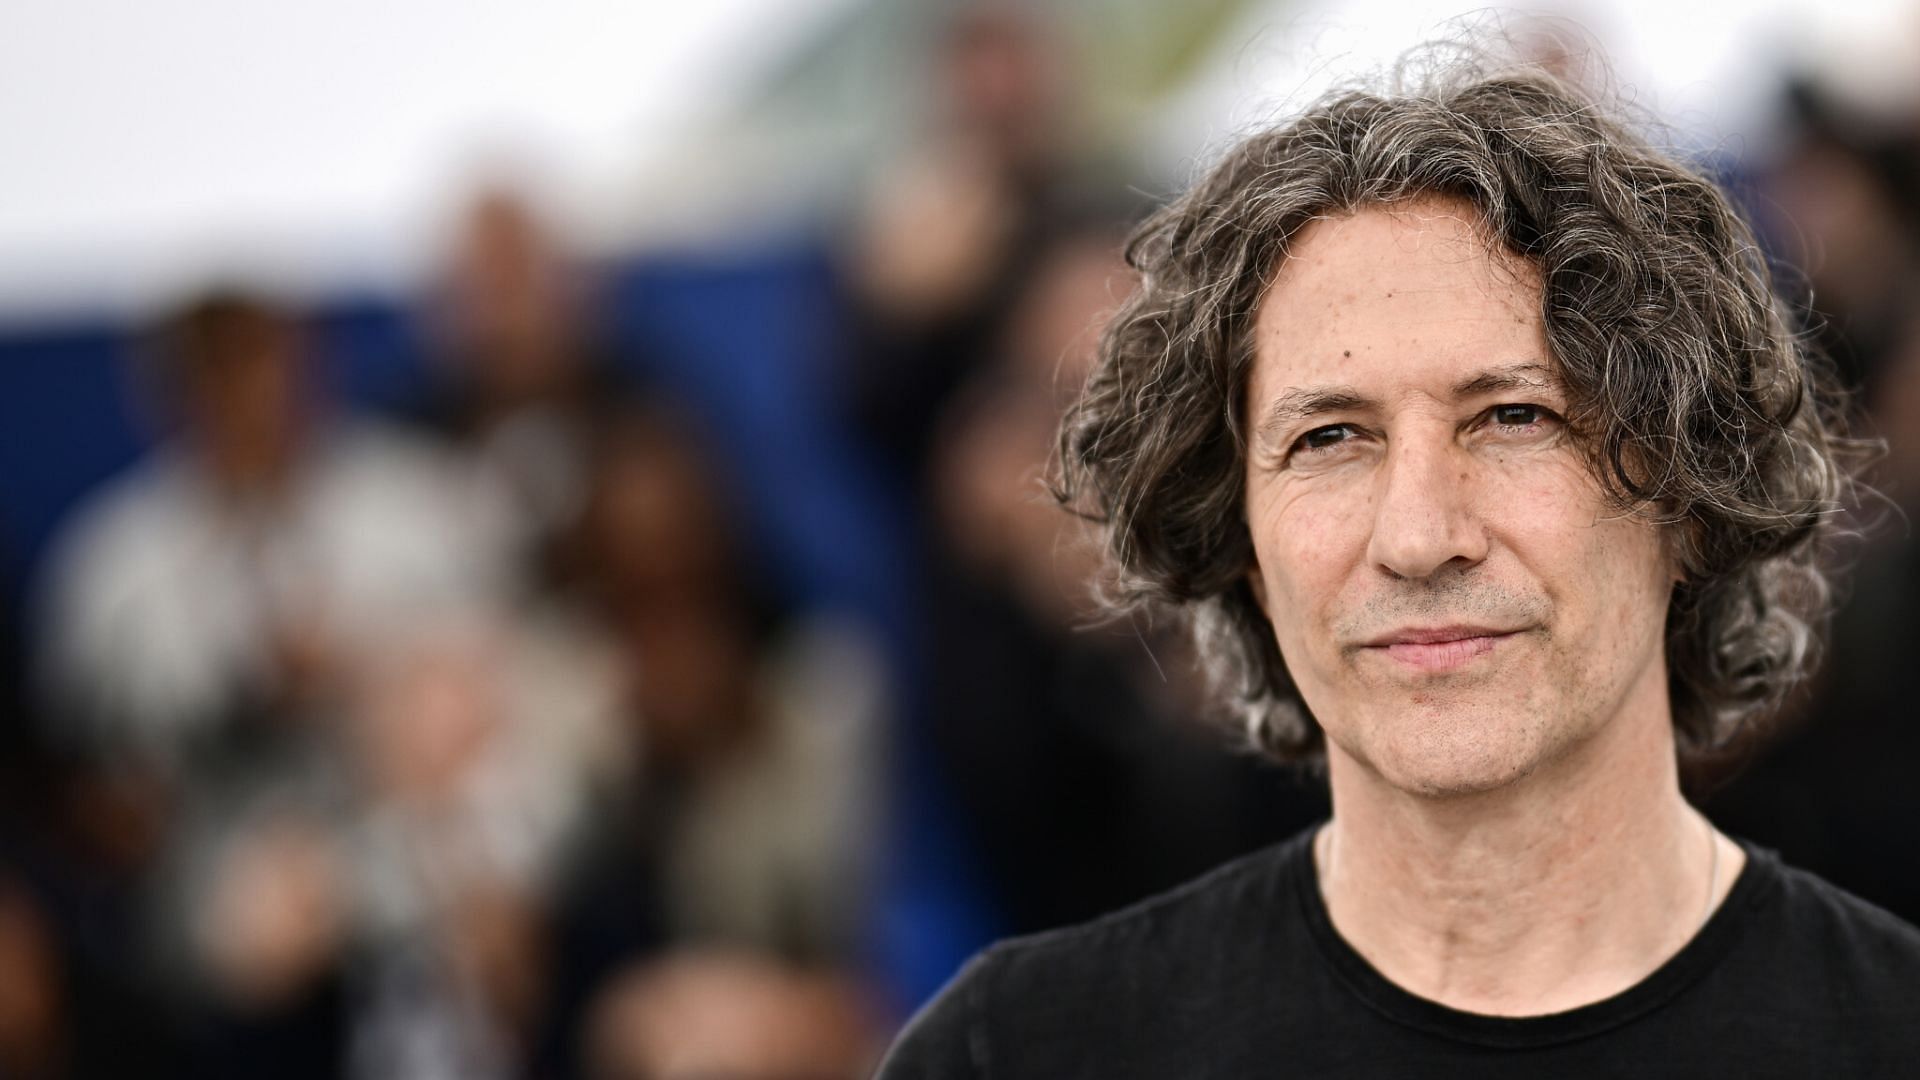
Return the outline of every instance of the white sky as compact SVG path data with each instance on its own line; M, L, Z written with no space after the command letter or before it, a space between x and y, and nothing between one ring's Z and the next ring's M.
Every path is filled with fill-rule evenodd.
M717 109L823 16L852 0L327 0L4 0L0 23L0 315L149 303L204 277L246 272L294 287L404 282L430 253L436 217L475 162L531 154L558 196L590 217L647 172L648 160ZM1622 56L1622 75L1652 90L1663 109L1696 110L1709 127L1739 122L1741 75L1782 42L1844 56L1843 69L1868 79L1915 76L1916 0L1594 1L1572 10ZM1169 119L1185 139L1231 128L1240 105L1307 89L1314 79L1389 58L1461 9L1460 0L1275 0Z
M566 189L632 175L679 131L703 116L838 0L326 0L6 0L0 15L0 312L146 301L197 276L249 271L289 279L378 281L404 275L421 257L433 214L475 162L531 155L541 176Z
M1498 24L1512 29L1528 15L1544 15L1574 23L1607 53L1616 85L1629 100L1663 118L1695 145L1737 153L1750 151L1778 97L1780 65L1791 61L1809 65L1860 100L1894 97L1920 103L1920 0L1533 0L1501 11ZM1412 46L1456 34L1463 26L1490 25L1492 8L1455 0L1268 0L1245 18L1224 55L1164 118L1155 141L1167 158L1207 153L1250 125L1302 104L1335 81L1383 69Z

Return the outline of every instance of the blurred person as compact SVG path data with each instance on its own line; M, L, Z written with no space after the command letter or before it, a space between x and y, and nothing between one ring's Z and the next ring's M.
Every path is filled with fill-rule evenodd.
M248 869L313 865L277 833L242 844L252 805L290 802L325 812L340 805L338 722L371 641L432 613L479 603L502 586L493 550L476 541L476 512L451 481L450 464L430 446L376 423L331 411L298 319L260 296L220 289L183 304L156 328L136 369L154 394L165 432L145 458L84 500L55 536L46 565L35 653L45 694L41 724L73 775L60 786L75 895L71 913L82 973L103 972L103 1001L134 994L150 1020L179 1033L201 1072L250 1073L329 1068L346 1037L341 954L322 931L271 918L204 929L207 909L257 914L304 890L278 888L279 872ZM251 943L237 953L203 948L230 929Z
M642 828L657 828L669 925L675 937L732 940L809 955L835 955L852 942L869 839L869 785L878 689L871 649L842 624L782 612L762 588L736 531L717 474L682 416L658 407L631 414L602 438L590 501L571 548L580 600L609 643L627 657L634 681L631 740Z
M1099 564L1097 546L1045 501L1041 475L1060 416L1090 369L1101 324L1118 302L1110 289L1125 268L1118 258L1118 243L1098 231L1063 238L1041 255L1034 280L1009 318L1007 332L996 347L993 365L978 374L936 426L935 498L941 536L968 562L1010 582L1029 607L1071 624L1094 614L1089 588Z
M1803 268L1812 293L1811 329L1851 385L1871 389L1889 373L1890 362L1910 331L1912 299L1920 290L1920 200L1914 192L1917 132L1876 133L1866 120L1851 115L1810 79L1793 81L1786 94L1790 135L1786 148L1759 176L1766 226L1792 264Z
M191 759L218 759L237 743L300 741L303 734L283 720L327 707L339 684L339 655L355 637L399 614L465 601L497 587L498 571L486 549L474 543L471 506L451 494L444 461L414 440L368 422L328 415L297 320L266 301L242 292L220 291L192 300L169 316L153 339L149 372L169 424L167 437L133 468L87 498L51 544L40 652L54 735L111 761L175 779Z
M195 1075L480 1077L520 1075L533 1052L549 1007L548 912L590 825L589 810L620 777L610 771L618 711L590 662L535 623L510 622L495 605L410 613L362 634L339 654L342 684L323 746L293 762L258 761L243 777L195 794L171 828L153 920L161 937L161 974L190 1042Z
M1330 821L1167 894L1089 924L998 945L973 962L898 1042L882 1076L1248 1076L1281 1067L1299 1074L1904 1076L1920 1053L1920 931L1718 830L1682 797L1678 759L1722 746L1772 710L1808 671L1828 593L1820 546L1858 462L1831 377L1795 337L1747 227L1715 184L1645 143L1586 94L1540 71L1405 64L1390 90L1340 90L1235 146L1190 191L1147 221L1129 247L1141 284L1104 336L1099 366L1061 432L1061 500L1102 524L1119 604L1180 616L1254 744L1274 758L1323 766L1333 799Z
M241 783L196 799L170 845L162 924L183 937L184 955L167 970L188 995L196 1074L212 1076L290 1075L455 1077L515 1075L542 1006L544 902L562 866L594 778L580 764L576 712L565 689L530 677L526 643L486 608L411 614L362 635L340 658L343 682L325 750L293 767L258 764Z
M192 813L173 829L158 920L179 956L164 969L181 991L197 1075L480 1077L523 1075L549 1009L549 910L590 825L589 809L619 777L608 772L617 713L588 658L575 659L566 643L482 606L414 613L367 632L342 654L343 684L327 750L293 767L256 767L243 783L193 801Z
M1008 931L1028 932L1076 922L1163 889L1226 859L1287 836L1324 813L1323 800L1248 758L1220 755L1207 728L1191 718L1205 711L1190 653L1167 633L1125 625L1090 633L1100 555L1090 535L1048 500L1041 477L1062 413L1091 366L1101 323L1118 302L1111 289L1123 271L1116 237L1094 230L1066 238L1046 253L992 366L977 374L940 420L931 470L938 545L926 606L933 639L928 658L933 743L971 848L985 867L997 916Z
M1788 95L1797 132L1780 161L1760 174L1761 190L1785 249L1804 264L1813 289L1810 331L1861 388L1865 425L1884 437L1889 451L1870 475L1875 489L1887 499L1883 510L1852 523L1867 538L1846 553L1855 561L1852 588L1835 616L1827 659L1813 688L1782 719L1779 733L1750 762L1738 759L1712 772L1711 806L1717 820L1909 921L1920 920L1920 863L1883 857L1888 846L1907 843L1907 824L1920 819L1920 796L1907 777L1908 764L1920 756L1920 734L1910 720L1920 687L1911 658L1920 650L1920 554L1909 523L1920 504L1920 306L1920 202L1914 198L1914 165L1920 154L1920 100L1877 136L1812 82L1801 82Z
M852 359L850 409L856 426L882 458L899 469L908 483L918 481L932 423L951 394L982 365L1037 268L1037 257L1061 231L1097 208L1080 177L1061 46L1038 15L1012 5L982 3L962 7L944 29L932 66L936 108L923 141L883 176L852 241L848 273L858 340Z
M858 1080L869 1075L880 1049L872 1012L859 985L830 971L796 968L753 952L737 950L684 950L630 968L608 983L594 1003L586 1029L585 1076L592 1080L695 1080L724 1077L733 1080Z
M542 625L479 610L408 628L379 642L381 658L366 665L347 724L357 795L342 824L342 845L350 858L362 996L355 1009L351 1072L357 1076L460 1077L521 1074L535 1055L552 1007L552 913L596 825L591 814L625 778L617 747L623 699L612 672Z
M445 264L429 298L427 315L433 354L432 384L415 410L427 426L448 440L468 466L468 480L491 504L495 528L511 556L524 565L537 557L537 548L578 514L586 497L588 441L596 419L626 395L613 359L593 326L588 276L562 248L531 197L504 186L482 189L466 207Z
M906 146L875 176L840 251L838 279L844 299L845 358L835 393L854 447L864 452L899 523L896 542L913 586L940 566L935 439L944 413L989 367L1054 241L1082 226L1122 217L1119 175L1089 146L1066 37L1045 12L1028 5L970 1L947 8L927 51L922 115ZM894 784L900 919L885 933L907 944L899 977L915 996L930 990L936 969L976 945L989 903L976 883L983 869L964 843L958 798L940 778L939 749L928 736L941 691L923 678L943 664L923 622L904 618L893 641L901 683L901 715L891 753L900 775Z
M862 633L833 618L787 610L768 592L733 520L730 493L690 418L667 402L637 405L602 428L594 441L587 506L554 548L557 608L547 618L570 625L577 651L615 660L628 696L621 761L630 780L598 809L598 832L569 893L563 917L559 1023L565 1026L615 962L677 944L717 944L812 962L849 963L867 916L876 828L877 742L883 704L875 649Z

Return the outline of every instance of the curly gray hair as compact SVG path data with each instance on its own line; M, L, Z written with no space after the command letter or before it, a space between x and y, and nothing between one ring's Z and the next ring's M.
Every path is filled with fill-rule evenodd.
M1849 492L1861 444L1846 435L1842 395L1828 369L1795 334L1751 230L1714 182L1638 137L1580 90L1541 72L1441 75L1415 91L1334 93L1288 123L1240 142L1192 189L1143 223L1126 248L1140 285L1103 333L1099 363L1060 431L1054 493L1065 505L1100 523L1115 576L1107 598L1119 610L1173 611L1190 622L1215 685L1235 704L1255 747L1280 760L1312 760L1325 749L1321 729L1306 715L1248 580L1253 548L1243 509L1246 436L1242 421L1256 310L1292 239L1313 219L1435 194L1464 199L1479 210L1487 235L1541 270L1545 329L1595 474L1616 506L1648 514L1668 529L1686 576L1672 595L1666 639L1676 737L1684 753L1720 746L1774 708L1812 666L1831 593L1820 542Z

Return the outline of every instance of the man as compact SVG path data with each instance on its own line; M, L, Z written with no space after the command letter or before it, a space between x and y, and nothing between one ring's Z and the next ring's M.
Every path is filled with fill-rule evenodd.
M1893 1076L1920 1064L1920 932L1717 831L1681 797L1677 756L1722 745L1776 705L1807 669L1827 592L1817 553L1853 457L1824 374L1800 351L1748 230L1711 182L1651 149L1570 87L1541 74L1463 75L1407 95L1342 94L1235 148L1195 189L1147 222L1129 249L1142 283L1106 333L1100 363L1062 435L1062 497L1103 524L1122 606L1180 610L1260 748L1281 759L1324 762L1335 812L1327 824L1167 895L1084 926L1003 944L978 957L903 1035L883 1077L1587 1076Z
M329 708L369 636L426 612L468 608L498 588L496 562L436 453L376 424L328 414L303 329L293 315L245 291L221 289L195 298L168 316L150 341L145 369L169 429L147 457L82 501L53 543L47 570L42 663L57 734L106 761L188 782L186 774L300 733L284 719Z

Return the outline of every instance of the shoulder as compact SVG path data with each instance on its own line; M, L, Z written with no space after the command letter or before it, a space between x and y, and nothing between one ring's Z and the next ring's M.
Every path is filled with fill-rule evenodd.
M46 577L58 603L76 592L113 593L126 588L129 577L137 579L166 564L179 548L191 548L193 527L199 519L199 497L184 461L173 449L162 447L112 477L82 497L61 522L50 543Z
M1303 857L1305 835L1229 863L1185 885L1084 924L1004 941L977 955L905 1029L882 1069L885 1080L920 1080L988 1074L1002 1048L1018 1046L1022 1067L1043 1069L1049 1060L1080 1060L1091 1045L1111 1052L1132 1045L1166 1045L1178 1031L1217 1016L1222 1000L1258 997L1258 980L1269 976L1296 941L1304 941L1284 886L1292 860Z
M1810 873L1781 863L1772 853L1750 849L1750 854L1773 878L1780 932L1773 939L1774 950L1793 953L1838 985L1895 989L1920 987L1920 930L1892 914Z
M184 456L174 447L163 445L110 476L80 497L66 515L53 542L71 546L134 523L146 523L175 514L181 505L195 500L197 492Z
M1719 1023L1738 1026L1743 1045L1773 1045L1783 1033L1794 1033L1783 1054L1819 1045L1824 1075L1904 1075L1920 1054L1920 1005L1913 993L1920 985L1920 930L1810 873L1781 864L1776 855L1749 846L1750 870L1758 871L1756 886L1743 897L1740 941L1711 984Z
M985 1075L990 1053L980 1000L990 976L986 970L994 953L991 949L973 957L933 1000L919 1010L901 1031L880 1066L874 1080L951 1080Z

